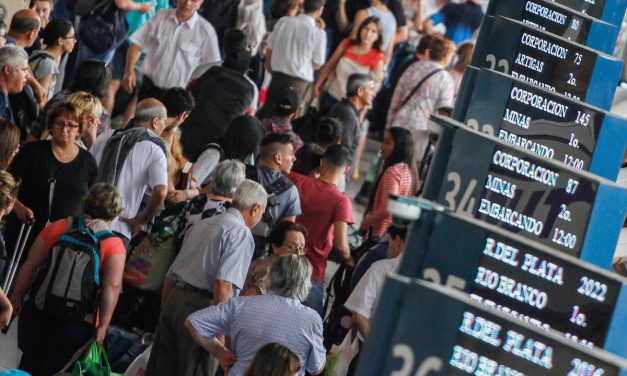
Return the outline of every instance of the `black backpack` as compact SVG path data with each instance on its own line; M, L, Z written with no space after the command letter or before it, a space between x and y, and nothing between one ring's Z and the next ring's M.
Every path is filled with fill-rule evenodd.
M95 6L100 1L96 0L66 0L67 7L72 13L78 16L84 16L88 14L93 10Z
M329 352L333 345L339 345L347 334L350 328L352 313L344 305L352 292L351 283L354 269L340 261L340 265L330 281L326 291L326 297L323 308L323 314L325 314L329 305L330 301L332 301L330 312L324 319L323 326L323 345ZM359 246L350 251L356 263L371 249L380 243L379 239L371 236L367 239Z
M31 299L37 309L44 312L47 316L66 321L80 321L96 311L99 301L101 283L99 271L101 261L100 256L100 244L102 240L116 235L107 230L95 233L90 229L86 227L82 217L73 217L71 230L60 236L50 250L48 260L38 274L37 279L31 292Z
M267 204L265 212L263 213L261 221L251 230L255 243L255 248L253 260L263 257L267 252L267 238L270 232L279 219L279 205L278 196L285 192L293 186L293 182L286 177L282 175L271 184L263 186L267 193ZM256 166L252 166L246 165L246 178L254 181L259 182L258 171Z

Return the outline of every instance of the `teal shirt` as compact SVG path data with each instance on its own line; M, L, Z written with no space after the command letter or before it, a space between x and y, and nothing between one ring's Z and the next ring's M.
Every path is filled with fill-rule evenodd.
M146 3L152 2L156 3L155 7L149 12L144 14L136 11L131 11L126 13L126 17L129 27L129 31L126 37L129 37L143 24L151 18L158 10L171 8L168 0L134 0L135 2Z

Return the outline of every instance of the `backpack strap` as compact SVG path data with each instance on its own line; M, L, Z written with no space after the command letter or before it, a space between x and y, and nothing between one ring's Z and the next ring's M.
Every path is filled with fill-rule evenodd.
M34 71L37 70L40 64L47 59L52 59L53 61L54 57L48 53L44 51L40 52L42 53L33 54L29 59L29 64L33 64L34 66L32 70Z
M104 240L115 237L118 237L112 231L108 230L103 230L95 233L94 236L101 242Z
M397 111L404 107L418 90L422 85L428 79L437 73L441 71L443 71L443 69L438 68L428 74L421 80L420 80L412 90L398 107L396 110Z
M85 223L84 218L85 217L73 216L72 217L71 229L77 229L85 227Z
M273 194L277 196L291 188L294 185L293 182L283 175L281 175L279 179L268 185L263 185L268 195L272 195ZM254 181L259 183L258 168L255 166L246 165L246 178Z
M274 194L277 196L287 191L294 185L293 182L283 175L268 186L264 186L268 194Z

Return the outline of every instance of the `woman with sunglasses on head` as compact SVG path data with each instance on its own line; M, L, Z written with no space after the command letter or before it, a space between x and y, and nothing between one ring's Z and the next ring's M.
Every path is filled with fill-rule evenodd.
M347 38L342 41L329 60L320 71L314 85L314 96L320 99L320 112L325 113L337 102L346 97L346 88L348 79L353 73L373 74L377 83L383 79L384 63L384 55L382 51L383 35L378 17L367 17L361 23L357 29L355 37L351 39Z
M250 266L241 296L264 295L267 293L270 282L268 275L272 264L282 255L288 254L305 255L305 242L308 234L306 229L303 226L293 222L286 221L276 224L270 233L268 239L270 246L270 251L269 255L259 260L253 261Z
M79 64L76 70L75 80L68 88L58 92L53 97L49 99L39 116L39 123L40 127L31 132L31 139L38 139L45 138L45 131L47 115L54 106L58 103L67 101L72 94L78 92L87 92L99 100L103 99L105 87L111 78L111 72L102 61L89 59L84 61ZM103 109L97 131L98 136L99 135L110 128L111 118L109 113Z
M34 224L25 248L29 249L35 237L47 223L63 218L81 215L81 200L97 179L97 163L89 152L79 147L75 142L80 136L83 130L78 107L71 103L63 102L56 105L48 114L47 127L51 135L51 139L32 142L25 144L16 156L9 168L9 172L22 183L13 212L8 218L5 233L8 252L13 252L21 224L33 220Z
M103 107L99 99L84 91L79 91L70 95L67 100L68 102L72 103L78 107L80 112L80 121L83 129L81 141L84 141L84 145L80 144L89 150L94 143L97 136L97 130L101 123L101 116L103 112Z
M41 84L47 94L48 99L52 98L57 92L61 90L61 85L57 85L59 77L62 79L64 74L61 70L61 61L64 55L71 53L75 46L76 42L75 31L70 21L63 19L52 19L41 32L41 36L46 47L42 50L34 51L29 58L29 64L37 81Z

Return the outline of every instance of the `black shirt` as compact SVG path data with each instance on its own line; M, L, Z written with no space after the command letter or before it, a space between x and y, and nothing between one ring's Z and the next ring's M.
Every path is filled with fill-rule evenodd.
M336 103L327 114L327 116L339 120L343 125L343 130L341 139L341 143L349 149L349 160L351 167L352 165L359 142L360 134L360 129L359 112L351 102L344 97L341 101Z
M8 170L15 178L21 181L18 196L19 201L34 212L35 222L29 238L34 239L49 219L51 222L71 216L79 216L83 213L81 204L90 186L96 182L97 172L97 165L93 156L87 151L81 148L76 158L68 163L60 163L53 154L50 140L32 142L25 144L15 158ZM12 253L20 223L13 213L8 218L7 226L5 234L8 252ZM50 215L48 207L50 182L53 178L55 183Z

